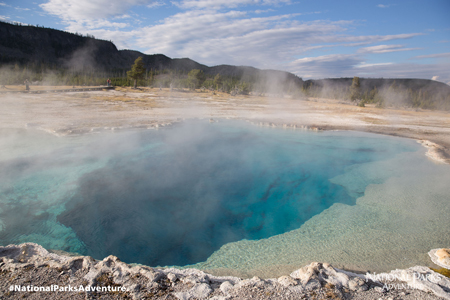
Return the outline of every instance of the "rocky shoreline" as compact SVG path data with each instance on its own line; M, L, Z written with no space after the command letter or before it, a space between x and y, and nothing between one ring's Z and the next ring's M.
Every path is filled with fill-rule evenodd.
M333 268L330 264L314 262L287 275L272 279L263 279L256 277L245 279L228 276L220 277L211 275L196 269L157 269L141 265L132 265L124 263L114 256L109 256L100 261L87 256L70 256L52 253L35 243L25 243L20 245L10 245L0 248L0 298L5 299L97 299L175 299L183 300L192 299L284 299L450 299L450 279L425 267L418 266L403 270L396 270L389 273L363 275Z

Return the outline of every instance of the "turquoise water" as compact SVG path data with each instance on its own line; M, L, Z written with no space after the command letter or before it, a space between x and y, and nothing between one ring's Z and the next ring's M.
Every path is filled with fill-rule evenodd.
M343 209L338 216L346 215L364 197L371 186L384 184L404 173L389 168L406 157L425 157L418 144L411 140L354 132L317 132L262 128L242 122L226 122L212 123L193 121L160 130L135 130L70 137L56 137L35 131L1 131L0 178L0 243L4 245L12 243L35 242L47 248L74 252L100 259L111 254L118 256L121 260L154 266L175 265L181 266L194 264L203 269L255 269L282 264L289 265L297 262L288 255L273 257L274 253L282 254L285 250L273 249L275 244L290 248L300 245L306 238L292 239L292 235L318 224L325 230L322 217L337 207ZM341 220L332 230L342 226L340 233L356 227ZM360 227L375 217L371 214L360 220ZM324 236L316 232L309 240L319 241ZM255 265L255 256L267 258ZM435 166L421 160L431 171ZM341 217L333 217L325 222L332 223ZM279 239L274 245L269 241ZM335 259L332 252L327 257Z

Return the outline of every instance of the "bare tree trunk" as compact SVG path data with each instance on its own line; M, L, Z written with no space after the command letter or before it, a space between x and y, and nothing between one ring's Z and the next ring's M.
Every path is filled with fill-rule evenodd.
M136 90L137 86L137 79L135 79L134 82L134 87Z

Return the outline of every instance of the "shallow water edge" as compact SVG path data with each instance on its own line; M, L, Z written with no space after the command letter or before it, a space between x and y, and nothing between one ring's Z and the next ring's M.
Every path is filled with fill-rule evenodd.
M411 264L418 261L427 264L427 257L423 255L429 249L435 247L444 247L448 241L441 236L446 236L447 221L442 217L449 213L445 206L448 200L449 191L443 186L441 178L450 178L446 169L429 163L424 156L424 151L419 151L382 163L378 162L360 166L349 171L352 176L342 176L334 178L333 182L345 187L356 195L361 194L360 187L363 181L377 181L384 172L389 172L390 180L369 186L363 192L364 196L358 199L355 206L336 204L307 222L300 228L285 234L258 241L242 241L228 244L215 253L205 262L192 266L218 273L231 272L245 277L257 274L265 278L271 274L284 274L295 265L303 265L311 261L329 261L338 266L349 269L362 271L373 270L386 271L398 266L404 267L404 260ZM359 246L368 244L374 247L369 251ZM354 182L352 178L360 178L361 182ZM429 200L428 205L424 205L423 199ZM430 239L423 239L431 232ZM408 206L409 212L402 211ZM271 261L273 265L267 265L267 261ZM272 128L277 126L268 123ZM273 266L274 261L280 262ZM405 237L413 235L411 239ZM388 248L390 253L386 256Z

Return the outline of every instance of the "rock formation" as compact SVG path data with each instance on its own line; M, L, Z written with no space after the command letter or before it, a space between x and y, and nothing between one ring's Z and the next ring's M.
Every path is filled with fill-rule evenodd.
M141 265L132 265L121 262L116 256L109 256L99 262L88 256L69 256L50 253L39 245L32 243L0 247L0 297L16 299L24 297L31 299L93 299L97 298L108 299L130 298L135 299L247 299L251 298L266 299L330 298L338 299L349 298L358 299L371 298L406 296L402 299L436 299L440 298L450 299L450 280L443 276L425 267L417 267L380 274L357 274L337 269L326 263L314 262L287 275L276 279L263 279L256 277L249 279L213 276L197 269L156 269ZM404 288L398 290L394 284L403 284Z

